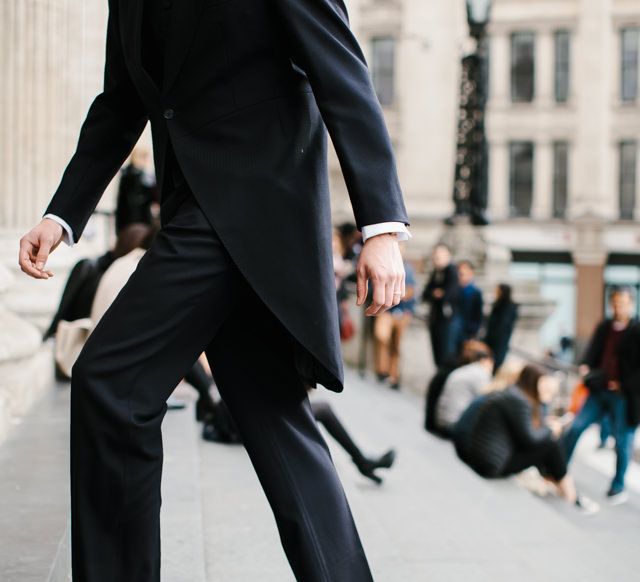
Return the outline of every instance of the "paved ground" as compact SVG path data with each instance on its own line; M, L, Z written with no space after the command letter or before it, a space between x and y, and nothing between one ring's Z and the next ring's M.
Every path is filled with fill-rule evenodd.
M341 396L322 391L317 395L330 400L366 452L378 453L393 445L398 451L398 462L379 488L358 475L348 458L330 442L334 458L352 506L377 582L531 581L588 582L637 580L640 564L640 469L635 465L631 474L632 498L627 505L605 509L595 517L585 518L555 499L539 499L512 481L484 482L457 461L450 445L426 435L421 429L422 403L413 394L398 394L349 373L346 390ZM197 436L192 409L169 413L165 422L165 471L163 517L163 582L285 582L293 580L281 550L272 517L243 449L201 442ZM32 411L0 451L0 581L12 582L68 580L66 418L68 390L61 386ZM606 476L614 460L611 451L597 451L589 436L581 445L575 469L582 490L599 499L607 484Z

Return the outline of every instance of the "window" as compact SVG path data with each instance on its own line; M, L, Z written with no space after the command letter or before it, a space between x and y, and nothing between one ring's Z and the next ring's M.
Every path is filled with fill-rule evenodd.
M636 200L637 178L636 172L637 164L637 141L623 141L620 145L620 164L619 189L620 219L625 220L634 220Z
M568 183L569 149L569 144L565 142L555 142L553 145L553 218L565 218L568 204Z
M510 201L511 215L514 217L530 217L533 198L533 168L534 146L532 142L512 142L509 147L510 155Z
M555 101L558 103L565 103L569 100L570 84L570 59L571 37L569 32L565 30L555 32L555 60L554 83Z
M621 35L621 100L624 102L633 102L637 100L638 94L638 80L640 64L639 62L640 40L640 28L628 28L622 30Z
M392 37L379 37L372 40L372 74L373 82L379 101L384 107L392 104L394 100L395 84L395 39Z
M511 41L511 97L513 102L532 102L534 97L535 73L535 37L533 33L529 32L520 32L512 34Z

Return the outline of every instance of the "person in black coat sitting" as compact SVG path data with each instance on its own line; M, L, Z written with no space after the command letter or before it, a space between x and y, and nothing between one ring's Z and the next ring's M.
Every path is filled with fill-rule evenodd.
M494 355L494 371L497 371L504 362L508 352L511 338L518 316L518 306L512 299L512 287L507 284L500 284L496 289L496 298L489 317L485 334L484 341L491 349Z
M566 457L562 446L558 440L562 431L562 423L556 419L542 422L542 406L551 402L557 390L557 382L538 367L529 365L523 369L515 385L501 391L478 397L465 412L454 429L454 442L459 458L480 475L486 478L496 478L505 477L519 473L530 467L536 467L544 477L556 485L559 495L569 502L590 513L598 510L597 504L577 494L573 480L568 474Z

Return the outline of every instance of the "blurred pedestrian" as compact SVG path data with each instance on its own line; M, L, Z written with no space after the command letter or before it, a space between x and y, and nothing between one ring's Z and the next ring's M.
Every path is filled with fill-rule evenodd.
M494 371L496 371L501 367L505 360L509 350L510 341L518 318L518 307L512 298L512 286L502 283L496 287L495 299L487 324L484 341L491 349L494 355Z
M485 390L491 382L494 362L492 353L488 347L484 346L477 349L473 354L473 361L452 371L444 384L443 390L437 403L435 423L441 435L450 437L456 424L471 402Z
M346 252L344 239L341 237L339 229L334 229L332 242L334 275L338 308L338 312L340 335L342 341L349 341L354 335L356 330L354 322L350 314L349 307L349 295L347 287L347 283L350 275L354 274L354 265L352 261L345 258Z
M456 358L456 340L458 331L459 319L456 309L459 288L457 268L452 261L452 256L449 247L443 243L439 243L433 249L432 256L433 270L421 298L428 303L430 307L428 323L428 330L430 335L433 357L436 367L440 368Z
M635 428L640 421L640 324L633 316L635 305L632 291L627 288L616 288L610 295L609 299L612 315L597 326L584 356L580 371L589 393L584 404L564 438L567 457L571 458L581 434L592 424L608 417L609 426L615 440L616 462L615 475L606 496L612 505L622 503L629 499L625 487L625 476L632 456Z
M458 328L458 336L456 340L456 352L460 351L465 341L476 338L483 321L483 297L482 292L475 283L475 270L473 264L467 260L458 262L458 271L459 291L457 305L457 309L460 319L460 324Z
M376 359L375 365L377 377L381 381L388 379L390 387L396 390L400 388L400 366L402 338L414 315L416 306L415 291L415 272L412 265L404 260L405 274L405 296L399 304L380 314L375 318L374 331ZM401 244L401 251L404 255L405 247Z
M362 248L362 236L356 225L350 222L341 223L337 228L337 232L340 239L343 251L342 258L355 264L355 261L359 255Z
M146 224L151 224L153 218L152 203L158 203L157 199L155 179L148 169L149 159L149 152L146 148L138 146L132 152L129 163L121 170L119 183L115 216L115 222L116 234L128 225L137 223Z
M543 407L548 406L557 393L558 382L536 366L528 365L523 369L515 385L502 391L494 392L476 398L460 418L454 430L454 440L458 457L480 475L486 478L502 478L519 473L530 467L536 467L542 475L555 485L560 496L586 513L592 513L598 510L597 504L585 497L577 494L573 480L568 474L566 458L562 444L558 441L563 429L562 421L556 419L543 421Z

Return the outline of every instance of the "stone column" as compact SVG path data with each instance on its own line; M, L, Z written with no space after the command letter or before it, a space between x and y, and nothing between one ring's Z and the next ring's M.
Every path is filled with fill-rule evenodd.
M535 144L534 169L534 191L533 198L532 217L536 219L547 219L551 217L552 213L552 191L553 169L553 144L545 139Z
M612 44L611 24L603 25L611 22L612 11L611 0L580 0L580 13L574 53L575 86L586 88L577 101L577 129L575 159L577 171L572 174L572 189L576 193L571 210L576 217L591 213L598 216L609 218L614 216L617 208L616 197L611 195L611 176L616 174L611 153L611 117L612 113L611 88L612 71L618 65L611 62Z
M536 69L535 90L536 100L539 106L545 107L549 107L553 105L554 97L554 38L551 30L544 30L537 35L536 40L536 50L535 65Z
M593 330L602 317L604 305L604 271L607 259L607 252L603 238L604 234L604 222L593 216L587 216L575 222L575 231L573 257L576 268L576 288L577 292L576 313L576 336L579 343L587 341Z
M490 167L489 176L489 214L492 219L503 219L508 217L510 212L509 187L509 158L508 145L504 140L495 141L489 138L489 163Z
M506 105L510 99L510 36L504 31L493 31L490 24L490 81L489 100L490 106L494 105L498 107Z

